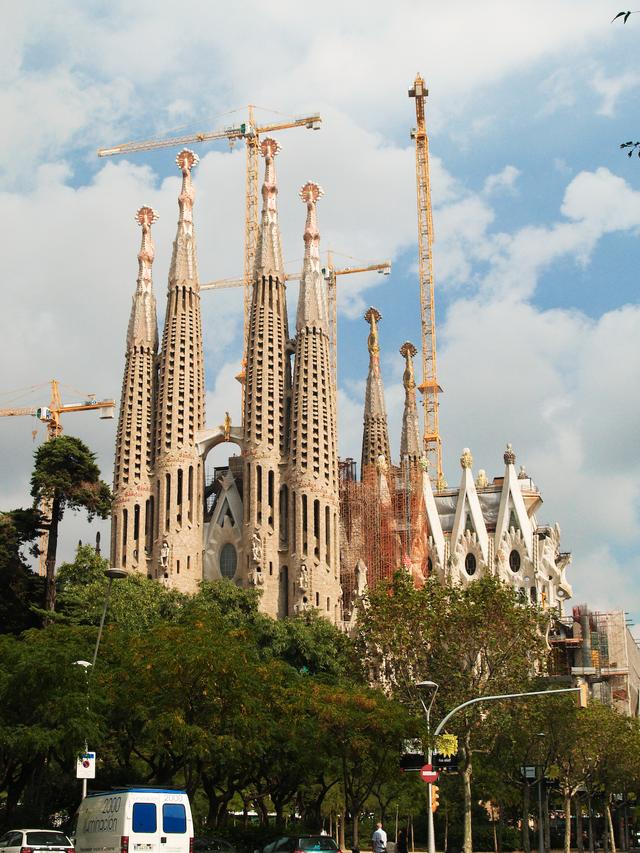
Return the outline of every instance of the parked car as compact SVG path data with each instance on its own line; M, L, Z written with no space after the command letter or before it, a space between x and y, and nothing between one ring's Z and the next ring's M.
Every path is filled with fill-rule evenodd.
M339 848L334 839L327 835L296 835L294 836L281 836L274 841L264 846L259 853L340 853Z
M68 837L59 831L42 829L17 829L5 833L0 839L0 853L42 853L75 853L74 848Z

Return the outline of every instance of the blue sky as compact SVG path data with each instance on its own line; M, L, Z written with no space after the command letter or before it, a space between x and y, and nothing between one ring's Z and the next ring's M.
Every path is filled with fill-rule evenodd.
M95 148L121 141L225 126L242 120L241 106L251 101L286 114L323 113L321 132L287 131L281 135L279 206L285 256L294 269L302 254L304 211L296 191L310 177L326 190L318 212L323 245L367 262L392 258L392 276L351 276L340 279L340 454L359 458L362 398L367 364L365 310L372 303L382 311L382 360L394 449L398 448L403 340L418 340L414 156L409 134L415 116L406 92L419 69L427 81L435 233L434 257L442 431L447 479L457 484L461 449L470 446L477 468L500 474L504 444L510 441L543 493L540 521L561 523L564 548L573 552L574 602L587 600L596 608L624 607L640 621L640 587L637 581L640 522L638 431L640 161L618 150L619 142L638 138L640 15L610 24L619 7L613 0L459 3L447 8L431 0L340 4L329 0L317 8L291 2L221 4L188 0L178 8L166 2L44 3L33 0L5 9L1 39L0 213L6 305L0 317L0 405L10 405L11 391L58 378L71 388L119 397L127 319L136 275L139 234L132 217L143 202L158 209L154 279L161 311L177 210L178 176L170 150L107 161L96 159ZM219 144L196 147L202 160L194 176L201 281L242 274L244 151ZM221 423L227 408L238 419L241 303L238 291L203 295L209 424ZM0 425L0 507L25 505L33 447L31 421L6 419ZM65 427L96 447L106 479L111 476L115 425L77 414ZM77 539L95 535L80 518L67 521L62 551L69 556ZM25 398L46 404L46 388ZM290 308L294 309L297 284L290 285Z

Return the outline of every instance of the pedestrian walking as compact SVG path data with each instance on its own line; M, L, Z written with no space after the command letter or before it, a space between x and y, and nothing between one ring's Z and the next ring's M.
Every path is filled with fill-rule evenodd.
M408 853L408 842L406 830L401 828L398 832L396 848L397 853Z
M376 825L376 829L373 834L372 839L372 845L373 853L386 853L387 843L387 835L380 821Z

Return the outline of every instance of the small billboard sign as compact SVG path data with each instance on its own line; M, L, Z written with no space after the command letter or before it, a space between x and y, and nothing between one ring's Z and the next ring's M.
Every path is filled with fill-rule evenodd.
M96 774L95 770L96 754L95 752L85 752L78 757L77 762L76 777L79 779L94 779Z

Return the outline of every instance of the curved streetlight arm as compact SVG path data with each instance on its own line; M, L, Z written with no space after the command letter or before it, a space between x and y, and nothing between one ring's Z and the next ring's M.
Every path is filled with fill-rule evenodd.
M434 738L438 736L448 721L459 711L468 706L482 702L504 699L512 699L533 696L572 692L579 692L582 687L573 687L571 688L564 688L553 690L545 690L528 692L477 697L467 701L459 705L449 712L438 725L434 732Z

